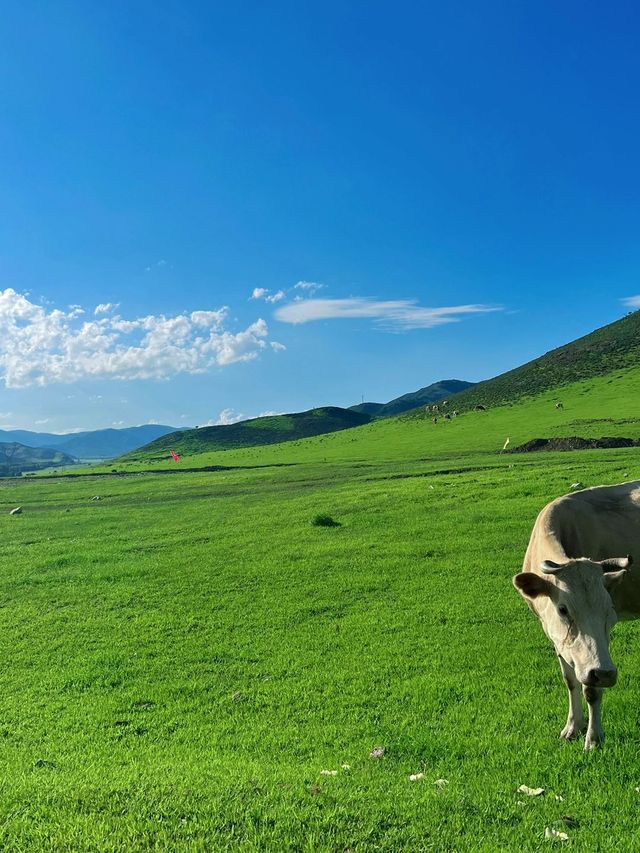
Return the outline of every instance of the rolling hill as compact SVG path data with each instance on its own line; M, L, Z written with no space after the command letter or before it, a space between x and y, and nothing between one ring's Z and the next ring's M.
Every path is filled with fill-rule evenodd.
M508 404L527 396L534 396L570 383L588 379L640 364L640 311L636 311L583 337L551 351L536 359L491 379L479 383L455 395L451 404L459 411L465 411L480 405L490 407ZM414 412L407 417L419 417L422 413Z
M474 383L453 379L437 382L413 392L405 394L386 403L366 402L349 407L350 410L368 414L374 417L387 417L399 414L415 408L433 403L470 388L474 386Z
M123 429L108 429L62 434L32 432L27 430L0 430L0 441L17 442L33 448L47 448L59 450L72 456L85 459L108 459L135 449L163 435L175 431L175 427L156 424L147 424Z
M171 450L192 456L199 453L240 448L249 446L275 444L348 429L368 423L372 419L369 415L336 407L321 407L304 412L262 417L227 425L214 426L177 432L162 437L122 457L119 461L131 462L143 459L148 460L165 459Z
M1 442L0 447L0 476L16 476L24 472L39 470L53 466L71 465L78 461L70 455L57 450L29 447L17 442Z

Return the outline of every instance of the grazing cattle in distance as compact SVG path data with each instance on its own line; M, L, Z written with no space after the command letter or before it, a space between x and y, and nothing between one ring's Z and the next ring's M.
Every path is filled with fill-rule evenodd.
M439 412L439 407L437 404L433 404L435 405L432 405L432 412Z
M447 413L444 415L444 419L447 420L451 420L451 416Z
M481 404L479 404L475 406L475 411L486 411L486 407L483 405Z
M585 750L597 746L605 738L601 720L601 704L603 689L615 685L618 673L609 653L610 631L618 620L640 619L640 480L612 486L601 486L570 493L551 502L540 512L533 528L521 573L512 578L514 585L539 620L545 633L554 645L569 694L569 714L561 736L568 739L577 738L586 729ZM584 719L581 689L588 707L588 724Z
M563 403L561 402L557 402L555 406L556 409L563 409Z
M441 404L443 407L447 407L448 405L448 400L443 400L441 403Z
M452 415L454 418L458 416L458 414L459 414L457 410L454 410L452 413Z
M433 418L433 423L436 424L438 423L438 418L436 417Z

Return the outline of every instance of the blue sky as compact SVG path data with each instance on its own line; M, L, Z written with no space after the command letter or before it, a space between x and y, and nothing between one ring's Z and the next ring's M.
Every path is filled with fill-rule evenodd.
M0 59L2 184L0 194L0 426L61 431L156 421L181 426L329 404L349 405L362 399L383 401L443 378L486 379L621 316L640 289L639 52L640 11L635 4L559 3L247 3L147 2L92 4L61 1L55 4L24 2L4 11Z

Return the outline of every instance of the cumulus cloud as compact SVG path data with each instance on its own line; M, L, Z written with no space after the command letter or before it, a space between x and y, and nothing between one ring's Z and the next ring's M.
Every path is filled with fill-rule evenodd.
M218 419L214 423L214 425L228 425L236 423L244 419L246 417L241 413L236 412L233 408L226 408L220 412Z
M621 300L624 305L634 310L640 309L640 295L636 295L634 296L626 297Z
M245 415L236 411L232 408L224 408L219 414L217 418L209 420L199 425L201 427L205 427L227 425L233 424L246 419Z
M94 310L94 315L97 316L101 314L107 314L117 310L121 303L99 303ZM73 307L80 307L78 306L70 306Z
M271 348L275 351L282 351L286 350L286 346L281 343L274 341L273 340L270 344Z
M283 289L271 294L268 288L254 288L250 299L257 300L262 299L269 303L275 303L280 301L286 297L286 293Z
M350 298L346 299L311 299L296 301L281 307L275 313L276 318L286 323L299 324L320 320L352 318L371 318L379 325L398 331L432 327L457 321L466 316L501 310L500 307L475 304L433 308L419 306L415 300L378 301L366 298Z
M213 367L252 360L268 347L268 327L264 320L259 319L242 331L233 332L225 328L228 315L228 308L211 311L195 311L174 316L150 315L129 320L113 314L91 320L80 321L74 309L67 311L45 307L9 288L0 292L0 377L7 387L14 388L73 382L84 379L167 379L181 373L199 374Z

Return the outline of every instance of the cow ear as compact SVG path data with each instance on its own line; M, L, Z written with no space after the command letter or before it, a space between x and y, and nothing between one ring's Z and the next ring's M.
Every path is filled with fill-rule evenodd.
M538 596L545 595L552 597L555 590L554 585L544 578L532 572L522 572L513 577L513 584L523 597L531 599L537 598Z
M610 591L621 581L624 579L627 574L626 568L618 571L606 571L603 577L605 588Z
M633 560L630 554L625 557L617 558L610 558L600 562L601 564L603 572L608 573L617 572L622 569L626 569L632 565Z

